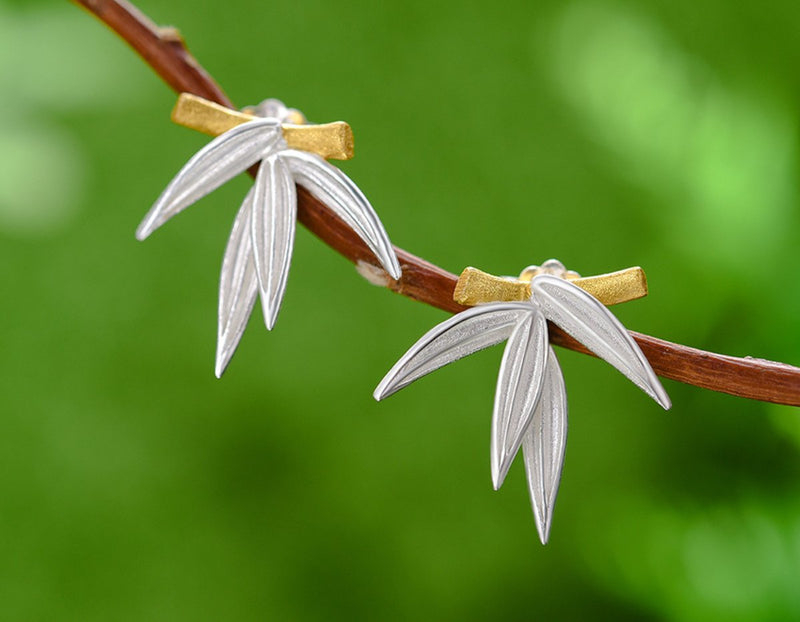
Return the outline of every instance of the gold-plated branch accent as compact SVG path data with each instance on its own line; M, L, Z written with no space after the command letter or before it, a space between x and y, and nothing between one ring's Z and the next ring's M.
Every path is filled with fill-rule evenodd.
M519 279L495 276L472 267L466 267L461 274L453 294L454 301L465 306L473 306L482 303L504 301L524 301L530 298L530 280L524 280L524 275ZM644 297L648 294L645 274L641 267L632 267L612 273L588 277L578 278L567 276L567 278L606 305L612 305Z
M340 121L318 125L282 124L284 138L290 148L316 153L326 159L348 160L354 156L354 143L352 129L346 122ZM171 119L178 124L212 136L217 136L237 126L257 118L244 112L235 111L200 97L186 93L181 93L172 112ZM294 120L302 121L302 115L297 114Z
M313 125L296 125L284 124L282 128L284 137L287 143L291 148L315 153L326 159L349 160L354 156L354 144L352 128L346 122L338 121L325 124Z

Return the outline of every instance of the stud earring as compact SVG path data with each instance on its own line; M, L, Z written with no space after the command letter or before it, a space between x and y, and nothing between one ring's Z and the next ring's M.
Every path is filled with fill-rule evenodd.
M180 97L173 113L173 121L218 136L191 158L165 189L137 229L137 238L142 241L168 220L230 179L260 162L253 186L245 198L235 219L224 256L220 281L218 333L215 373L220 378L237 347L259 292L266 326L270 331L275 324L285 290L292 254L297 210L296 183L326 204L361 237L391 277L399 280L402 270L382 224L368 200L351 179L323 158L347 159L352 156L352 130L343 122L317 126L306 124L302 114L273 99L239 114L197 97L185 94Z
M501 364L495 397L491 433L491 472L495 491L501 486L514 458L521 446L536 525L542 544L547 542L565 453L567 426L567 401L564 381L556 355L549 343L547 321L552 322L621 372L664 408L669 410L671 402L645 356L622 324L604 305L640 297L646 294L644 272L636 268L605 276L581 279L556 260L549 260L540 267L528 267L517 282L492 277L474 269L464 270L455 291L456 302L478 305L443 322L427 333L404 354L378 385L373 396L381 400L435 369L507 339ZM597 292L600 300L586 290Z

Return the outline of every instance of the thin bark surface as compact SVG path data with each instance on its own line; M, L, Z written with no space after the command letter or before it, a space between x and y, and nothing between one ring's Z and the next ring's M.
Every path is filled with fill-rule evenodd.
M631 332L659 376L707 389L758 400L800 406L800 368L781 363L752 358L739 358L711 353L638 333ZM235 108L223 91L188 51L183 40L176 29L158 27L134 6L124 0L74 0L95 15L129 44L174 91L192 93L230 108ZM457 280L456 276L402 249L394 247L403 271L402 278L396 282L386 275L386 286L397 293L452 313L466 309L452 300ZM361 240L323 204L302 188L298 186L298 220L328 245L350 260L375 265L374 257ZM587 350L556 327L550 325L551 343L577 351L590 354Z

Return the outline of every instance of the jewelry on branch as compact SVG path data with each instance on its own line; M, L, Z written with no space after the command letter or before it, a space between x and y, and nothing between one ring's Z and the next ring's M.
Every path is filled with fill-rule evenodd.
M392 245L375 211L359 188L340 170L326 162L324 158L349 159L353 152L352 133L348 125L342 122L318 126L306 125L302 113L285 107L279 100L269 99L243 113L234 112L197 97L184 94L178 100L172 118L178 123L218 136L189 160L160 196L137 230L137 238L142 241L173 216L234 177L260 162L253 186L246 196L235 219L224 256L220 280L217 350L215 368L216 377L221 376L237 347L259 292L266 326L270 331L275 324L285 290L292 255L297 209L296 182L321 200L362 239L392 278L400 279L401 270Z
M631 332L659 376L705 389L756 400L796 406L800 406L800 367L754 357L736 357L702 350L649 335ZM112 30L136 52L172 90L178 93L189 93L210 100L232 115L238 115L231 100L187 48L185 40L175 28L158 26L136 7L126 0L76 0L79 4ZM464 310L452 299L457 277L446 270L408 252L396 248L397 254L402 257L403 273L399 280L382 277L370 280L405 296L450 312ZM337 218L330 218L331 207L307 192L298 195L298 216L304 226L343 256L358 264L370 258L371 253L358 236ZM568 349L580 349L579 345L557 329L551 329L552 342Z
M237 216L224 258L221 279L216 373L220 376L235 349L260 289L267 328L273 327L286 284L297 212L304 225L339 253L353 261L371 282L457 315L431 330L400 359L374 392L379 400L443 365L507 339L495 398L491 445L492 478L496 489L501 485L517 452L522 448L535 519L542 542L547 542L564 456L567 425L567 405L564 381L551 343L571 349L584 349L577 341L618 369L666 409L671 403L655 375L730 395L796 406L800 405L800 367L751 357L737 357L707 352L645 334L629 333L604 306L638 298L648 293L643 272L639 267L597 277L581 278L553 260L524 271L518 279L496 277L469 267L458 279L446 270L401 249L393 249L378 218L364 196L346 176L324 159L349 159L353 152L352 130L345 122L309 126L302 114L273 100L240 112L190 52L176 29L158 27L126 0L76 0L124 39L175 92L182 93L173 112L173 121L218 137L192 159L166 189L136 233L140 240L196 200L247 168L256 179ZM294 182L310 191L295 193ZM371 263L374 256L389 276ZM403 260L402 274L396 252Z
M495 491L501 486L518 451L521 446L537 530L543 544L547 542L565 453L567 425L567 401L563 377L554 350L549 344L547 321L552 322L617 369L664 408L669 410L671 402L645 356L622 324L604 305L641 297L647 293L643 272L638 267L597 278L581 279L556 260L549 260L540 267L525 268L518 282L496 278L471 268L464 271L455 292L458 302L470 301L477 306L457 314L430 330L407 351L381 381L373 395L381 400L434 370L477 351L507 340L501 364L495 396L491 435L491 472ZM527 302L518 302L521 293L527 291Z

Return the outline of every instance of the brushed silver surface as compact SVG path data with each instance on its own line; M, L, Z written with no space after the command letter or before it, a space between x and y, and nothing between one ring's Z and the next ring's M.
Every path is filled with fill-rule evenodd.
M401 270L393 248L380 220L368 200L356 185L341 171L316 154L289 149L281 153L287 162L296 182L307 189L313 195L325 203L362 238L387 272L395 279L400 279Z
M251 226L254 189L250 189L235 219L224 255L221 272L218 314L218 334L215 367L215 375L219 378L227 366L244 332L258 292L258 282L252 248Z
M256 163L283 140L280 125L276 119L257 119L250 122L240 125L217 137L192 157L167 186L137 229L136 238L143 241L156 229L184 209Z
M253 191L253 206L251 222L255 264L258 278L263 313L266 326L270 331L275 324L285 290L290 266L294 240L296 217L296 188L288 167L279 155L273 155L263 160L257 174Z
M474 307L452 317L438 325L424 335L405 353L385 376L373 393L376 400L381 400L421 377L449 363L496 344L508 338L519 320L532 314L533 311L528 303L493 303Z
M547 323L541 312L535 310L518 321L506 345L500 368L495 396L491 436L491 467L493 485L496 491L502 484L522 441L522 437L530 422L541 392L548 349Z
M522 443L524 464L535 521L542 545L547 543L565 455L567 432L567 397L562 373L555 353L552 347L547 347L547 359L541 396L534 412L532 420L523 437Z
M577 286L568 281L552 275L543 274L533 278L531 282L532 300L537 303L546 317L584 345L590 350L616 368L665 409L669 409L671 405L670 399L638 345L618 319L598 300Z

